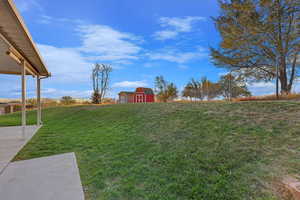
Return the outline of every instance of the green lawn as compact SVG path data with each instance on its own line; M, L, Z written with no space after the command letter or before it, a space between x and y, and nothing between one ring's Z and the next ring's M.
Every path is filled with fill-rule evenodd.
M267 200L278 199L274 196L278 180L284 175L299 173L300 169L300 103L292 102L245 102L243 103L169 103L99 106L84 106L49 108L44 111L44 125L34 137L17 156L15 160L21 160L69 152L75 152L77 157L82 181L87 199L124 200L137 200L141 199L162 200L184 200L189 199L218 200L251 199ZM19 124L19 113L0 117L0 126ZM31 112L29 116L29 122L34 123L35 113Z

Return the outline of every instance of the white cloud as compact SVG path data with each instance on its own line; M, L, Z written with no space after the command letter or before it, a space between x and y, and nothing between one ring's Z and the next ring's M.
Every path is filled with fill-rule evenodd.
M251 92L253 96L267 95L274 94L275 92L275 83L271 82L255 82L253 83L248 83L247 86L248 88Z
M38 17L37 22L43 24L48 24L52 23L53 19L53 18L47 15L40 15L42 16Z
M162 30L164 31L159 31L154 34L154 37L158 40L164 40L174 38L178 35L178 32L176 31L166 30Z
M62 24L66 24L81 25L85 23L84 21L79 19L63 18L55 18L48 15L43 14L39 16L36 20L36 22L37 22L41 24L48 24L55 23Z
M0 83L1 87L0 88L0 98L20 98L21 96L21 81L20 76L5 75L1 74ZM27 76L26 79L27 84L26 85L27 91L33 91L27 93L27 97L29 97L30 98L35 96L36 94L36 82L35 78L31 77L32 76Z
M126 88L132 88L141 87L145 87L149 85L145 82L147 81L121 81L123 82L118 82L113 84L113 87Z
M229 72L219 72L218 75L219 77L227 75Z
M300 79L296 79L294 82L294 84L292 88L292 92L295 93L299 93L300 91Z
M275 87L275 84L272 82L254 82L256 83L251 83L248 85L256 88L271 88Z
M64 82L85 81L90 81L90 72L93 66L93 63L86 61L82 54L74 48L60 48L48 45L39 44L38 47L45 62L49 70L52 74L52 79L56 79L54 80Z
M95 62L100 62L115 63L111 66L115 69L122 69L124 65L131 64L131 60L136 58L137 54L141 48L134 44L132 41L139 42L138 38L128 33L123 33L115 30L107 26L95 25L84 26L76 24L81 28L75 31L79 31L82 38L82 44L78 45L78 47L68 48L58 47L49 45L39 44L37 45L47 66L52 75L53 76L46 80L47 85L51 85L53 88L43 91L46 96L58 97L68 95L76 97L85 96L91 96L87 92L76 90L69 90L55 89L57 86L65 88L74 86L74 84L86 87L91 80L90 73L91 75L91 70ZM123 82L123 86L134 87L134 83L129 83ZM145 86L147 83L143 82L135 82L136 85ZM52 23L53 18L49 18L45 17L45 19ZM118 86L122 86L120 82Z
M80 39L82 43L77 46L79 47L67 48L56 48L60 51L63 51L63 53L73 54L75 59L80 60L77 65L93 62L104 62L113 63L113 67L116 69L121 69L125 65L132 64L132 60L138 59L139 54L142 49L138 44L142 42L142 39L130 33L121 32L112 28L108 26L100 25L86 25L83 21L79 20L75 20L64 18L55 18L45 15L43 15L40 20L40 23L66 22L71 23L71 22L76 26L75 30L79 35ZM47 50L54 54L55 50L49 46ZM53 55L52 60L57 59Z
M193 25L197 22L206 20L206 18L197 16L189 16L185 17L181 17L183 18L175 17L161 17L159 20L160 25L167 29L160 31L156 31L158 32L154 33L154 37L158 40L162 40L171 39L175 38L180 33L187 32L191 32L193 29Z
M29 11L34 8L37 8L38 10L42 10L42 8L40 4L35 0L16 0L15 2L17 7L21 12L25 12Z
M151 68L155 65L152 63L144 63L144 67L147 68Z
M74 98L89 98L91 95L93 91L91 90L70 90L51 88L46 88L41 90L42 96L44 98L49 98L47 97L54 98L60 98L63 96L70 96ZM27 89L27 98L35 98L36 96L36 92L35 88L30 88L32 89ZM13 97L20 98L21 96L21 90L19 89L14 91L13 90L12 95Z
M93 54L93 57L99 60L110 61L117 61L124 60L137 59L138 53L143 49L137 45L141 40L136 36L132 34L128 33L121 32L112 28L108 26L100 25L80 25L77 30L81 33L81 37L83 44L80 50L86 53Z
M63 96L70 96L74 98L89 98L91 95L93 91L91 90L63 90L52 88L47 88L43 90L42 93L44 97L59 98L61 98Z
M158 62L147 62L142 65L146 68L152 68L161 66L162 65Z
M268 95L275 94L276 90L276 86L275 81L273 82L261 82L247 83L247 86L248 88L251 92L253 96ZM292 88L292 93L299 93L300 91L300 84L299 80L295 80L295 81ZM279 83L279 91L280 89L280 81Z
M201 58L207 57L207 55L206 51L202 48L198 48L196 51L192 52L182 52L178 50L170 48L165 48L167 49L163 49L156 52L152 52L145 54L152 60L163 60L171 62L179 63L181 64L186 63L192 60L199 59L203 59Z
M79 74L87 71L87 66L91 67L96 61L101 62L113 63L112 67L115 69L122 69L124 65L132 64L132 59L138 59L138 54L142 49L134 43L140 42L139 38L129 33L123 33L113 29L109 26L95 25L78 25L80 22L75 22L77 26L76 30L80 35L82 42L78 47L68 48L60 48L53 46L40 44L39 48L48 65L58 74L64 74L68 72L71 74ZM43 23L47 23L48 19L50 24L53 18L45 16L44 19L47 20ZM55 19L62 21L71 19Z
M186 65L179 65L178 68L183 70L187 70L189 67Z
M194 16L188 16L183 18L175 17L172 18L168 17L164 17L160 18L160 23L162 27L170 27L175 29L181 32L187 32L191 31L193 23L201 20L202 21L206 19L204 17Z

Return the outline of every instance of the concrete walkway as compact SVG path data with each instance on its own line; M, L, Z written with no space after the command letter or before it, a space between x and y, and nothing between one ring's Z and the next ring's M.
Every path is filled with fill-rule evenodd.
M53 156L14 162L9 164L8 166L0 176L0 199L7 200L80 200L84 200L84 194L83 192L76 160L74 153L68 153Z
M27 126L25 130L25 137L23 137L22 132L22 127L18 126L14 126L10 127L0 127L0 174L2 173L5 168L8 164L14 157L33 136L37 131L39 128L39 126Z

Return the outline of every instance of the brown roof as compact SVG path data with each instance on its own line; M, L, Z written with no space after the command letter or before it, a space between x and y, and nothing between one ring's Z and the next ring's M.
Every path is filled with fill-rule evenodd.
M140 87L135 90L137 91L138 90L142 90L145 94L152 95L154 94L153 90L150 88L148 88Z
M20 106L23 104L19 103L0 103L0 107L13 106L20 105Z
M135 93L133 92L122 91L118 94L121 95L133 95Z

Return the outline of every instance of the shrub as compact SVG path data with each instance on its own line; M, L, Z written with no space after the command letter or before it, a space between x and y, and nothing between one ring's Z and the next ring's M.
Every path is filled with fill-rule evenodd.
M63 96L60 101L61 104L66 105L70 105L76 103L76 101L70 96Z

